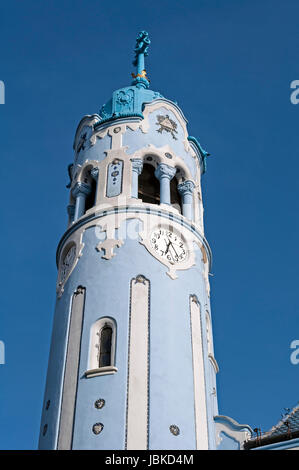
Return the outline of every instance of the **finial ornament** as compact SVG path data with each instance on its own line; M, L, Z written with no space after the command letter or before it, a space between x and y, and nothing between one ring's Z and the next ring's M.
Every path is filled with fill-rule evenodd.
M148 55L148 48L150 44L149 34L145 31L141 31L137 36L135 50L134 49L135 55L134 59L133 64L136 68L137 74L132 73L133 80L132 84L138 87L142 87L147 88L149 87L149 80L146 74L144 58Z

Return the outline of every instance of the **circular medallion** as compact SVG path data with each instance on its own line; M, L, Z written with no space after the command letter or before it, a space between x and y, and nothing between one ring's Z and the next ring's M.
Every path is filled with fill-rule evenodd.
M174 425L170 425L169 429L172 434L176 436L178 436L180 434L180 430L178 426Z
M95 423L92 428L93 433L97 435L101 433L104 427L105 426L101 423Z
M154 251L157 256L167 261L171 264L177 264L185 260L188 252L187 245L182 236L175 232L171 230L162 228L158 228L151 232L150 241L151 247Z
M94 403L96 409L100 409L104 407L105 405L105 400L103 399L98 399L97 401L96 399L95 405Z

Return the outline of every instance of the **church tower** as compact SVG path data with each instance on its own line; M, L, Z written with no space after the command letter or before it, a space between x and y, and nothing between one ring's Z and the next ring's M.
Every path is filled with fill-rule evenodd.
M59 243L57 251L58 278L57 283L57 297L39 443L40 449L213 449L217 447L214 417L218 414L216 387L217 362L214 357L210 303L209 272L211 264L211 252L204 234L201 180L206 168L207 153L196 138L188 135L186 118L176 103L151 90L144 63L150 42L148 34L143 31L137 37L134 64L136 69L131 86L116 90L98 114L87 115L79 122L74 141L74 163L69 166L69 185L68 226Z

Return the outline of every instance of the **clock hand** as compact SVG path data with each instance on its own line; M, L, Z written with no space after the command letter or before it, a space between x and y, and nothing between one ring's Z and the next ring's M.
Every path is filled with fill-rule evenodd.
M170 246L171 242L170 240L166 248L165 254L167 254L168 250L169 252L169 248Z
M173 250L174 250L176 256L178 257L178 255L174 247L172 242L170 242L171 245Z

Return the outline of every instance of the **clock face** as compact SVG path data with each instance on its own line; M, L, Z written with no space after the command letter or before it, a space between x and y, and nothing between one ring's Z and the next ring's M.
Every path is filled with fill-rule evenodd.
M61 265L60 276L60 283L63 283L70 271L74 262L76 253L76 246L72 245L70 249L69 249L64 257Z
M171 264L177 264L185 260L187 256L188 251L187 246L185 242L181 236L174 232L170 230L162 228L158 228L151 233L150 239L150 243L152 248L159 257L167 261Z

